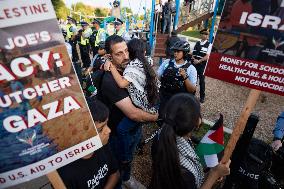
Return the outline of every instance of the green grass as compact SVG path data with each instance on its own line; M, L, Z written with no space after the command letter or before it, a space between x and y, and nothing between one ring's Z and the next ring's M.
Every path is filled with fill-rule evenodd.
M199 31L191 30L189 31L184 31L180 34L185 35L191 37L197 38L201 38L200 37Z
M206 124L203 123L199 130L193 132L193 136L194 136L201 140L202 138L207 132L210 128L210 126ZM230 134L224 132L224 146L226 146L230 137Z

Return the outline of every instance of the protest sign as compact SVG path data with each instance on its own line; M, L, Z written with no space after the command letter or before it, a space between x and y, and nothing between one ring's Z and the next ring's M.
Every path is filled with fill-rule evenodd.
M213 44L213 48L206 68L205 75L214 78L225 81L259 90L277 94L284 96L284 24L283 20L284 16L284 2L260 0L249 1L241 0L227 0L225 5L217 33Z
M94 151L102 146L93 121L67 51L64 39L58 25L54 10L50 0L27 1L3 0L0 4L0 126L0 134L1 138L0 149L0 188L11 186L39 177L86 155Z

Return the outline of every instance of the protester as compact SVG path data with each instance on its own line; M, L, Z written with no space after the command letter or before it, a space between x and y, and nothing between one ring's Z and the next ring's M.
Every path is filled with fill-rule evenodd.
M102 82L101 89L101 93L103 101L110 109L110 115L108 123L112 131L110 138L110 142L112 149L119 161L123 185L129 188L141 188L141 184L132 177L130 177L131 169L131 163L133 159L133 154L137 145L140 140L141 136L141 124L135 124L130 127L125 127L123 132L121 136L118 136L116 129L124 117L129 117L128 118L137 122L156 121L158 116L157 114L151 114L144 111L134 106L128 94L126 89L123 89L118 86L110 72L106 72L103 77ZM129 56L128 49L126 43L123 38L117 35L113 35L108 37L105 43L105 47L107 52L110 56L111 61L113 66L121 73L122 73L129 60ZM124 137L126 143L122 143L121 137ZM125 125L129 125L127 122Z
M107 107L101 102L96 100L97 101L90 101L89 106L91 113L97 129L98 133L103 145L100 149L90 154L59 169L58 171L67 189L71 189L102 188L106 189L121 188L118 183L119 183L119 177L118 165L116 160L111 152L108 144L109 136L111 131L107 124L109 115L109 111Z
M282 147L282 143L284 136L284 111L278 116L277 121L275 127L273 131L274 136L273 141L271 145L274 151L276 151L280 148Z
M146 50L145 45L142 40L138 39L133 39L127 43L128 48L130 61L127 65L124 71L122 77L114 66L109 62L109 68L107 65L107 70L111 71L112 74L116 82L120 88L127 88L132 101L134 105L142 109L147 112L151 113L155 113L158 111L155 107L158 101L158 89L157 85L158 81L155 72L149 63L145 55Z
M176 31L172 31L171 34L171 36L169 36L166 42L166 55L169 60L169 58L172 59L174 58L174 51L171 49L173 46L177 41L180 41L180 39L177 35L177 32Z
M197 71L197 72L199 79L200 91L199 89L200 97L200 102L203 103L205 102L205 79L204 72L208 58L212 48L212 44L208 41L208 37L209 33L207 30L208 29L204 29L200 31L201 39L201 41L198 41L195 45L193 50L193 54L192 59L193 57L193 63Z
M90 71L91 70L94 72L100 69L101 69L102 65L105 63L106 59L105 43L106 42L102 41L98 44L98 49L97 53L92 60L90 67Z
M212 187L214 183L218 178L229 174L230 172L229 166L230 162L226 164L219 164L210 170L207 178L204 182L204 173L198 157L194 150L194 148L191 139L191 132L201 124L201 119L200 104L192 94L181 93L173 96L169 101L167 105L164 117L165 117L163 125L156 144L153 148L153 162L152 166L153 170L149 189L193 189L195 188L208 189Z
M175 94L183 92L186 92L194 94L196 90L197 77L197 73L195 67L191 63L187 61L188 52L190 51L190 46L188 42L184 41L178 41L173 45L172 49L174 52L174 59L172 60L168 59L164 61L161 65L158 70L158 75L160 78L161 83L160 94L160 112L163 112L165 105L170 98Z

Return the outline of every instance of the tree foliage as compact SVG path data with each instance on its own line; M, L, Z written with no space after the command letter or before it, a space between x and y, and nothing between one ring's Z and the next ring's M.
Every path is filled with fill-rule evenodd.
M70 10L68 9L63 1L64 0L51 0L52 3L55 10L55 11L57 18L62 19L66 20L64 19L66 19L68 14Z

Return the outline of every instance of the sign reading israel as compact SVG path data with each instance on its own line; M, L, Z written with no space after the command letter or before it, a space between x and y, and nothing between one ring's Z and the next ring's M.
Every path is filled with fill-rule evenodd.
M223 12L217 33L214 42L212 51L205 71L205 75L210 77L240 85L277 94L284 96L284 8L284 1L250 0L227 0L224 6Z

